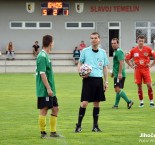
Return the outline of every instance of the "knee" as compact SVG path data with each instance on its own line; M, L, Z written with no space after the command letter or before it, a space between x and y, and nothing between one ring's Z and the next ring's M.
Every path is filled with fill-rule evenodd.
M142 90L142 85L138 85L138 90Z
M47 115L47 110L48 112L47 108L42 108L44 109L40 109L40 115L45 116Z
M152 85L150 84L148 85L147 86L148 89L152 89Z
M84 108L86 108L88 104L88 102L84 101L81 103L81 107Z
M121 91L121 88L117 87L115 87L115 92L118 93Z
M99 102L94 102L93 105L94 103L94 107L99 107Z
M53 107L52 109L52 113L53 115L57 115L59 111L59 107Z

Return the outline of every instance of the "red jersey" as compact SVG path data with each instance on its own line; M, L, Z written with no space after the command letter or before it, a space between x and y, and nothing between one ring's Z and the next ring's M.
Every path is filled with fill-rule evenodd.
M80 50L83 50L86 46L86 44L82 43L80 45Z
M151 57L155 58L155 53L151 48L147 46L143 46L143 47L144 48L140 49L137 47L135 47L132 49L131 50L126 56L126 59L129 60L133 58L134 62L135 65L139 68L144 68L148 67L148 65L150 62L150 57L153 56Z

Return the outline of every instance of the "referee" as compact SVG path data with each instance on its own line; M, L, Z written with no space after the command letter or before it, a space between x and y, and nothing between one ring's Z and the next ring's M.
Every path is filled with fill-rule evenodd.
M86 107L87 107L89 102L93 102L93 107L94 105L93 112L93 126L92 131L95 132L101 132L101 130L98 125L98 121L100 108L99 107L100 101L104 101L106 100L104 92L105 92L108 87L108 70L107 66L109 63L106 53L103 49L99 48L98 46L100 43L100 36L97 32L93 32L90 36L91 46L88 47L83 49L79 60L78 66L78 70L80 73L80 66L83 64L87 64L91 66L92 67L92 71L91 73L84 76L80 76L84 79L83 80L81 95L81 104L79 110L78 118L78 122L76 125L75 132L77 133L82 131L82 126L81 128L82 121L86 111ZM103 75L104 77L104 83L103 80Z

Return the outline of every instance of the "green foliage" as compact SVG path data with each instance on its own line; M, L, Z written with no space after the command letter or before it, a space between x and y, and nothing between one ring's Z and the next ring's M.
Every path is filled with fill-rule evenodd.
M74 133L75 125L77 121L80 102L81 87L82 81L78 74L55 74L55 78L57 93L60 109L58 119L57 129L58 133L62 134L66 138L60 139L53 139L49 140L45 139L40 139L40 134L38 124L38 111L36 105L35 82L35 74L0 74L0 145L43 145L41 144L49 145L53 144L54 145L109 145L107 144L116 145L132 145L151 144L155 143L155 138L141 138L139 137L141 133L148 133L146 134L154 133L155 124L154 123L154 114L155 108L149 108L149 101L146 87L147 86L143 85L145 106L144 108L138 108L139 103L137 93L137 88L134 82L132 73L127 75L125 86L125 90L128 95L135 103L130 110L127 109L125 101L121 99L121 101L119 105L119 109L115 110L111 108L114 102L115 98L115 93L113 87L113 79L109 78L109 88L106 94L107 101L101 103L99 121L99 125L103 132L101 133L95 133L91 132L93 119L92 118L92 104L90 103L86 111L82 126L83 130L81 133ZM47 117L47 132L49 132L49 126L48 122L50 111ZM152 78L155 78L155 74L152 74Z

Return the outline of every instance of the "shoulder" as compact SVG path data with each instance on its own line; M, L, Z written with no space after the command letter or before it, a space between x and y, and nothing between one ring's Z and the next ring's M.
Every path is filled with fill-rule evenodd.
M90 46L88 47L87 47L82 50L83 52L87 52L91 50L91 46Z
M42 51L41 51L38 56L39 57L47 58L46 57L46 53Z
M137 45L136 47L133 47L130 51L130 52L134 52L138 50L138 49Z
M151 50L153 49L148 46L144 46L143 48L146 49Z
M106 52L104 49L100 48L99 47L99 51L103 53L107 53Z
M120 48L118 48L116 52L120 53L124 53L122 49Z

